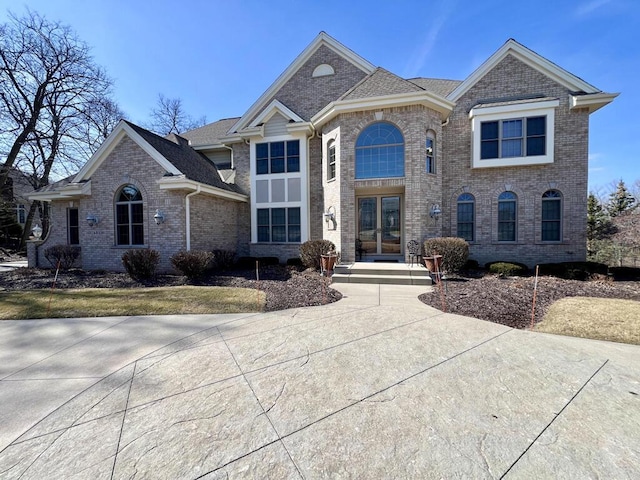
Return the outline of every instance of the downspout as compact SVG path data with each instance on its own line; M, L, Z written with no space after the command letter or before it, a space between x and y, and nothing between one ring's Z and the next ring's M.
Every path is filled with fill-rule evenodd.
M196 191L190 193L190 194L186 195L185 200L186 227L186 251L191 251L191 233L190 210L190 197L194 196L201 193L201 186L197 185Z
M230 150L231 154L231 168L234 169L234 155L233 148L223 144L222 146L227 149Z

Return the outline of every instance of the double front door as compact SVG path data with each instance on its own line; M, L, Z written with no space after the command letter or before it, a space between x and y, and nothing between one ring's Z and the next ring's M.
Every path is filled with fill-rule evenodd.
M362 243L363 252L367 255L390 256L397 256L402 254L402 238L401 197L397 195L380 195L376 196L365 196L357 197L358 220L356 236Z

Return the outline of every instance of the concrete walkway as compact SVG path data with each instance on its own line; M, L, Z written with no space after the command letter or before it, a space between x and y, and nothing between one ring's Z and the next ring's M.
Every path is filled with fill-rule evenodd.
M174 479L217 478L640 478L640 347L519 331L492 323L439 312L416 301L414 291L403 298L390 286L340 285L346 297L335 304L260 314L145 317L0 322L0 479L135 478Z

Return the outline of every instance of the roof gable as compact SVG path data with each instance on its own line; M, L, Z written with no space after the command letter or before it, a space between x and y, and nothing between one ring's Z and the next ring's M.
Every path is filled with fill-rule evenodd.
M232 192L239 192L238 187L224 182L214 164L203 155L190 147L187 139L179 136L174 136L175 140L164 138L122 119L99 149L81 169L73 179L72 183L77 184L88 181L122 139L127 136L141 148L171 176L181 176L189 180Z
M375 66L324 32L320 32L320 34L310 43L275 81L230 129L228 133L233 133L248 126L252 119L262 111L270 100L295 74L311 57L315 52L323 46L338 54L367 75L375 70Z
M587 94L599 93L600 90L522 45L513 39L509 39L503 46L492 55L479 67L447 96L448 99L455 102L460 98L508 55L511 55L536 70L564 86L571 92L583 92Z
M134 125L122 119L94 154L75 176L72 183L79 183L90 179L92 175L102 164L124 136L128 136L168 172L174 175L180 175L181 173L174 165L144 139L140 135L134 128Z

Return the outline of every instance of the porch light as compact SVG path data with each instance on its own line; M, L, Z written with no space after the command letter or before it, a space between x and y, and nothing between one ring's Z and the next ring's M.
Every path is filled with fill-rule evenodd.
M164 215L160 210L156 210L156 212L153 218L154 218L156 224L159 225L163 223L164 223L165 219Z
M429 214L430 214L430 217L437 221L440 216L442 212L440 206L437 204L433 204L431 207Z
M36 240L39 240L41 237L43 231L41 227L37 224L32 228L32 232Z
M93 227L99 223L99 220L97 216L93 214L89 214L86 218L87 224L91 227Z

